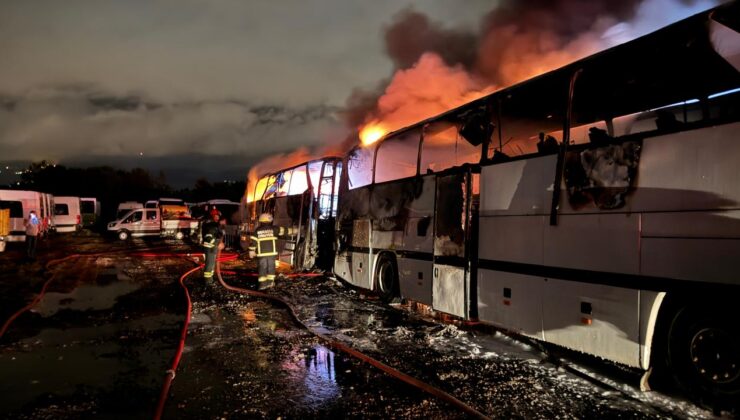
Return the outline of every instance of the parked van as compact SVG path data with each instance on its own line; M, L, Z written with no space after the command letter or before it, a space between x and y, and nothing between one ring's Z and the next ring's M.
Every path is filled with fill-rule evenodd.
M9 233L6 239L9 242L25 242L25 235L24 218L28 218L31 210L35 211L38 216L41 217L41 213L43 199L42 194L34 191L16 190L0 190L0 209L10 209L10 226Z
M169 207L167 206L162 207L135 209L130 211L120 219L108 224L108 231L114 233L122 240L126 240L132 237L154 236L173 237L179 240L196 233L199 225L198 221L187 216L179 216L180 212L166 212L162 209ZM181 207L186 210L187 208L183 206L169 206L170 207Z
M44 233L52 231L55 231L54 218L54 196L51 194L41 193L42 199L42 207L40 217L42 223L41 232Z
M81 211L82 219L82 225L86 227L92 226L96 223L100 216L100 202L95 198L89 198L80 198Z
M75 232L81 229L82 223L80 209L80 198L68 196L66 197L55 197L54 216L54 221L57 232Z
M116 215L116 220L120 220L124 216L134 209L138 209L144 207L142 203L133 201L127 201L118 204Z

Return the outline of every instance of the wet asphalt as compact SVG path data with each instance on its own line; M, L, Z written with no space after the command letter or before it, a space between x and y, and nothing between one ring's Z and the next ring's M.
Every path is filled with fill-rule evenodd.
M129 256L130 251L153 247L181 251L195 250L192 245L163 241L121 243L89 233L47 238L40 245L38 261L24 261L18 244L0 256L0 323L33 298L50 275L56 276L43 300L30 311L20 316L0 340L0 410L4 418L36 419L97 418L152 418L166 372L174 355L186 311L185 298L177 280L194 262L178 258L147 259ZM578 367L593 374L594 380L584 379L546 355L538 346L519 342L500 333L442 323L406 307L390 307L327 276L297 277L280 280L270 292L290 302L303 323L313 330L356 349L447 392L493 418L712 418L710 413L680 398L637 390L633 375L603 375L600 368ZM194 306L184 353L166 403L163 418L468 418L457 409L358 360L335 351L296 322L285 308L274 302L233 293L194 274L186 280ZM73 252L109 252L113 254L64 262L54 269L45 269L45 262ZM238 287L254 288L253 277L227 275L223 280ZM244 273L253 268L251 262L241 260L224 266Z

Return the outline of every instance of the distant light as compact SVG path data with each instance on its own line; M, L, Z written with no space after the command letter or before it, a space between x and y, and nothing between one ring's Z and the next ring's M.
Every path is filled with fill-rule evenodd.
M140 152L139 155L142 156L143 156L143 152Z
M714 94L709 96L708 99L712 99L726 95L738 92L740 92L740 88L737 88L729 90Z

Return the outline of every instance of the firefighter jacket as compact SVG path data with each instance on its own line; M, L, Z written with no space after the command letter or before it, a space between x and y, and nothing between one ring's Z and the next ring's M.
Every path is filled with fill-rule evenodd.
M223 236L223 233L220 228L219 223L211 220L203 223L201 230L202 236L202 245L206 248L212 248L217 246L220 240Z
M276 227L268 224L258 227L254 233L254 236L251 236L249 250L256 252L257 257L265 257L278 255L276 241L280 235L282 236L295 234L296 229L292 228Z

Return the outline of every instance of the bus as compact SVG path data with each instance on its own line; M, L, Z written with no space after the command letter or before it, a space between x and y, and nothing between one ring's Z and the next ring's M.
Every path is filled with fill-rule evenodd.
M338 187L343 165L340 157L325 157L266 174L261 174L255 185L249 188L243 200L242 218L243 222L240 228L240 244L243 249L247 248L249 235L256 228L259 215L266 212L274 216L274 226L291 227L297 228L297 234L278 240L278 260L297 269L311 269L315 267L330 270L334 260L333 246L335 222L338 202L337 197Z
M740 9L736 1L689 18L648 35L491 94L440 115L393 132L372 145L355 147L344 159L338 194L334 273L349 284L376 292L388 301L403 299L424 303L436 311L479 322L648 372L654 369L670 377L698 400L712 405L740 402L740 278L737 273L740 243Z

